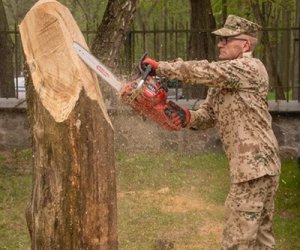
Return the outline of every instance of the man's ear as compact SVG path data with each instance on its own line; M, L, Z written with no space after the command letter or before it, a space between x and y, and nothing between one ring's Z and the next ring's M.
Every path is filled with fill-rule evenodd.
M243 42L243 52L245 53L246 52L250 52L251 50L251 41L247 40L246 40L244 44Z

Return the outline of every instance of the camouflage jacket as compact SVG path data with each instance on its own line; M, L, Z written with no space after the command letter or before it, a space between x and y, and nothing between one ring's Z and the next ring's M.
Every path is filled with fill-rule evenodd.
M276 175L280 173L280 160L278 154L278 145L271 126L271 117L268 111L267 96L269 84L267 71L261 61L252 57L251 53L245 53L242 58L209 63L207 60L195 61L182 61L181 59L171 62L160 62L157 70L157 74L172 79L178 79L185 83L202 84L210 87L206 100L200 106L197 111L191 111L191 119L190 128L199 129L204 129L215 126L217 127L226 154L229 162L231 182L237 183L257 178L266 175Z

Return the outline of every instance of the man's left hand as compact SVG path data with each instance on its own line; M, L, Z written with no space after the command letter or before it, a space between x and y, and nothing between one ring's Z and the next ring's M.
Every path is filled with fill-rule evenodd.
M151 66L154 71L158 68L159 62L158 62L153 59L149 58L145 58L142 63L143 64L147 66L147 65L151 65Z

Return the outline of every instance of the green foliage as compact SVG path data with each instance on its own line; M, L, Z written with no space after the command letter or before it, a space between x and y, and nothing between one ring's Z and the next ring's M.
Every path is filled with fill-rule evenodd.
M269 27L279 27L277 25L282 23L281 17L283 12L292 12L293 14L291 17L295 20L296 5L296 1L292 0L259 0L258 3L261 9L264 9L266 16L264 17L269 19ZM236 15L251 19L251 20L255 20L255 16L251 7L251 1L238 0L234 1L227 1L227 13ZM217 21L217 23L222 24L222 0L212 0L211 2L212 4L214 15Z
M94 0L90 1L82 0L56 0L60 3L66 6L70 10L78 24L80 28L84 31L88 30L91 31L95 31L97 27L101 22L108 0ZM15 24L19 24L21 22L25 15L30 9L38 0L30 0L22 1L21 5L19 0L3 0L4 5L6 12L9 24L11 29L14 29Z
M189 1L183 0L162 1L158 0L151 1L149 0L140 0L137 4L137 14L135 20L135 26L140 29L144 27L148 29L153 29L154 24L161 29L165 27L170 28L174 22L181 26L177 28L186 28L190 20L190 6ZM96 30L97 27L101 22L108 0L94 0L90 1L82 0L57 0L66 6L71 11L82 30ZM293 13L289 16L295 21L296 5L296 1L292 0L259 0L260 7L264 6L264 9L269 9L270 26L282 23L282 13L287 11ZM16 23L20 23L25 14L33 5L38 0L28 0L21 4L16 0L3 0L11 29ZM250 5L251 1L238 0L234 1L227 1L227 14L236 14L248 18L255 19ZM213 10L216 20L219 25L223 24L222 17L222 0L211 0Z
M82 31L96 31L98 26L101 22L103 15L107 5L108 0L91 0L93 1L80 0L76 1L72 0L60 0L59 2L65 5L71 12L74 18L77 22Z
M137 7L137 12L135 20L135 26L139 29L147 28L145 30L151 30L155 27L161 30L165 28L169 29L177 23L181 29L186 28L186 24L188 23L190 18L189 14L190 12L190 8L189 1L183 0L161 1L157 0L155 1L143 0L139 0Z

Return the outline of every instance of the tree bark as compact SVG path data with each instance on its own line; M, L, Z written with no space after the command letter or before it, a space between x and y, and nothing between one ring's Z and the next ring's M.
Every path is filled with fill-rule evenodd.
M215 60L215 36L210 31L216 28L216 24L212 9L210 0L205 0L201 1L195 0L190 0L191 8L191 31L189 51L189 59L198 60L204 59L211 60ZM207 87L201 86L190 86L192 89L191 93L193 98L205 99L207 91Z
M67 8L53 0L39 0L26 15L20 26L22 43L30 72L26 79L32 79L26 86L28 111L33 140L33 184L31 201L26 213L27 221L32 242L31 249L117 249L116 192L114 154L114 134L111 122L108 116L98 84L97 78L80 59L73 50L72 42L76 41L87 47L82 34Z
M222 0L222 19L224 24L226 20L228 15L227 12L228 14L228 5L227 0Z
M216 28L216 23L213 14L211 5L210 0L199 1L197 0L190 0L191 6L191 32L192 30L190 41L190 59L194 59L201 60L201 59L214 60L215 58L215 36L210 32Z
M0 0L0 59L1 57L0 64L0 97L8 98L9 97L15 97L14 77L13 56L14 45L8 32L9 30L6 14L4 6L2 0Z
M107 66L112 69L114 73L121 73L116 71L118 59L120 55L121 49L122 44L124 44L127 34L131 26L134 14L136 10L136 4L137 0L109 0L104 14L103 19L97 30L97 33L94 41L92 47L93 54L97 57ZM115 90L108 85L104 83L101 87L105 99L109 101L113 106L116 105L117 101Z
M295 48L294 57L294 66L293 85L293 89L292 93L293 93L292 97L294 100L298 100L300 103L300 61L299 63L300 57L300 1L297 1L296 6L296 27L298 27L298 31L296 31L296 33L294 43Z
M111 68L116 68L121 46L123 44L126 38L127 33L130 29L133 18L136 8L136 4L137 0L109 0L104 14L103 19L97 30L97 33L94 41L93 42L92 49L93 53L96 57L101 58L101 61Z

